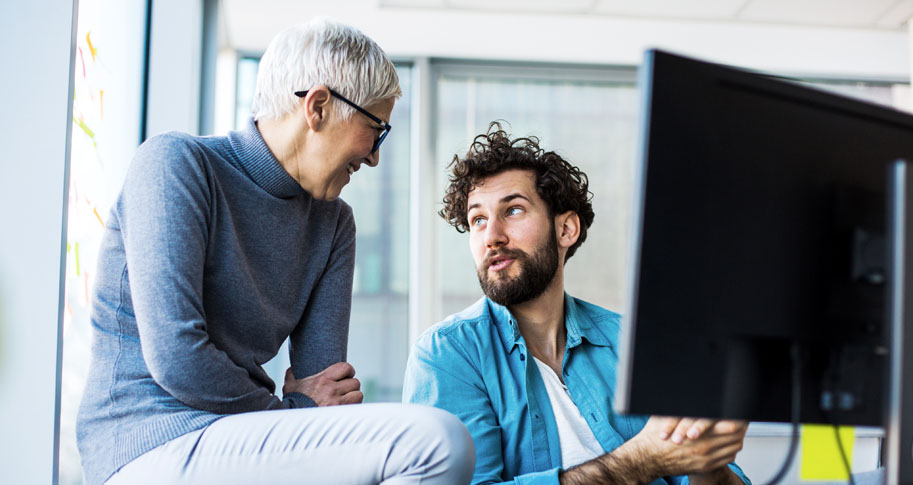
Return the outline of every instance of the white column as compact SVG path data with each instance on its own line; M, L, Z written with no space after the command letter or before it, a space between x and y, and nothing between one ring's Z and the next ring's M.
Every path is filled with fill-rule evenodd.
M0 18L4 19L0 35L0 45L5 46L4 72L0 79L0 92L4 93L4 116L0 117L0 131L3 141L0 159L0 204L3 216L0 244L0 418L0 474L4 483L50 484L56 482L60 370L66 207L73 92L73 67L76 25L76 1L71 0L0 1Z
M434 160L432 106L434 89L429 59L420 58L415 61L413 69L413 88L411 148L410 218L410 275L409 298L409 333L410 345L423 331L440 318L441 297L438 271L435 219L436 164Z
M150 59L146 124L146 138L168 131L179 131L196 135L200 128L200 87L202 71L203 9L203 0L157 0L152 3L151 32L149 52Z

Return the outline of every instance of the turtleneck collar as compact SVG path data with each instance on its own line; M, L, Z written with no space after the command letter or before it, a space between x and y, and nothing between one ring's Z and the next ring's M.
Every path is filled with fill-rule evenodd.
M303 194L304 190L295 179L288 174L266 145L253 118L250 118L247 127L242 130L229 132L228 138L241 167L256 184L271 195L278 198L288 198Z

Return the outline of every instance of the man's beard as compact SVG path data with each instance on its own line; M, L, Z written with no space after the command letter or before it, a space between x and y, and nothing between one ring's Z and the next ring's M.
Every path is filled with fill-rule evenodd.
M503 248L489 252L482 264L477 270L477 275L484 294L493 301L504 306L516 305L539 297L548 287L557 272L558 264L557 238L553 227L546 243L535 249L532 257L520 250ZM495 279L490 278L488 270L489 262L496 255L515 259L512 264L519 265L520 270L518 276ZM502 270L507 271L509 267Z

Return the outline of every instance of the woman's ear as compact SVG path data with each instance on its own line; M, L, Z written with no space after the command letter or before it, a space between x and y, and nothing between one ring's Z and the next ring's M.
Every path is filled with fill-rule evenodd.
M318 131L326 123L330 110L331 93L325 85L321 85L313 88L309 89L306 96L300 100L301 104L301 109L306 122L312 131Z
M555 217L555 225L556 235L559 247L564 248L569 248L576 243L580 235L580 219L578 214L574 211L568 211Z

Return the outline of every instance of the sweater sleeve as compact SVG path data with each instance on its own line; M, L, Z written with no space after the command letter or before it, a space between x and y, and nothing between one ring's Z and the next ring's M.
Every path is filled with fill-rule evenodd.
M214 184L202 160L200 149L184 136L173 134L150 139L140 147L128 172L117 210L125 248L129 286L144 360L153 380L173 397L192 407L215 413L228 414L294 406L291 402L282 402L266 388L253 381L247 371L233 362L226 353L216 347L209 339L203 302L203 282Z
M291 367L296 378L304 378L318 373L333 364L345 361L346 356L352 296L355 259L356 235L355 223L351 208L343 202L332 247L327 264L309 299L301 320L299 324L290 336L289 349ZM296 406L315 406L308 398L300 403L296 399Z

